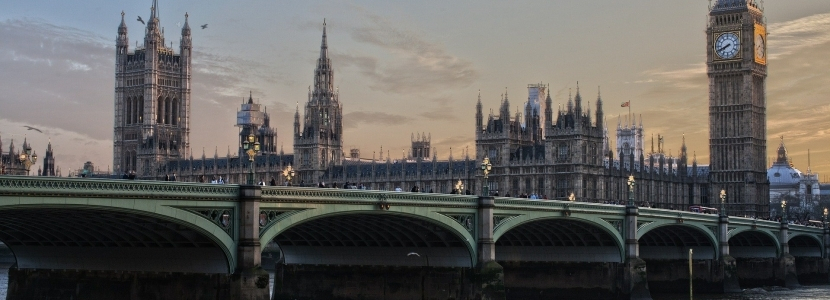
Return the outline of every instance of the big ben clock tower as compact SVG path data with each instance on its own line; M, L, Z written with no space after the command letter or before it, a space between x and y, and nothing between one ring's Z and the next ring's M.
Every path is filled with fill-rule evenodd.
M767 76L766 57L766 33L763 9L753 0L717 0L710 10L708 27L706 32L707 46L707 70L709 81L710 165L710 199L720 199L719 195L721 188L727 192L726 209L729 215L765 217L769 216L769 185L766 173L766 113L765 80Z

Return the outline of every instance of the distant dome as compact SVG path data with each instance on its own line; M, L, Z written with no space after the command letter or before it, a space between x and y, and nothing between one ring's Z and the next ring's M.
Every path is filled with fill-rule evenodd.
M787 155L787 151L783 141L783 136L777 152L777 160L767 171L768 178L770 182L771 187L781 187L798 185L802 177L801 171L792 167L789 162Z
M775 163L767 172L769 181L771 186L787 186L798 185L802 175L801 171L792 167L788 164L783 164Z

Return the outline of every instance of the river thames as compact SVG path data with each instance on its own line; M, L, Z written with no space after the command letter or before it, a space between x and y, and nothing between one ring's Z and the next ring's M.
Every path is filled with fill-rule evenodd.
M733 294L694 294L694 300L773 300L779 300L783 299L792 300L821 299L830 299L830 285L815 285L813 286L805 286L792 290L780 287L771 287L751 289L746 289L743 293ZM656 294L652 295L654 300L668 300L689 299L688 291L687 293L669 294Z
M814 285L812 286L805 286L792 290L780 287L771 287L750 289L746 289L743 293L733 294L694 294L694 300L780 300L784 299L791 300L824 299L830 299L830 285ZM670 300L689 299L688 293L664 294L652 294L654 300ZM6 299L6 291L8 282L7 277L7 270L0 270L0 300Z

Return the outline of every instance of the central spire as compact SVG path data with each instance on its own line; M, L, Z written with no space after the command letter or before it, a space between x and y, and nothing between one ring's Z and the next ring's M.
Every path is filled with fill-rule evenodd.
M326 22L324 18L323 29L321 46L320 59L321 61L328 58L327 51L327 43L326 26Z
M158 2L159 1L155 0L153 1L153 5L151 9L151 20L154 18L158 18Z
M317 63L317 67L315 71L315 80L313 97L319 99L332 99L334 90L333 85L333 72L330 59L327 53L327 46L326 23L324 18L322 39L320 53L320 57Z

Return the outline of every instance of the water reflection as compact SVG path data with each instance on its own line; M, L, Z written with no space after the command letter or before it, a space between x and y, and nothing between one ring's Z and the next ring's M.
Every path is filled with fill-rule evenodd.
M814 286L804 286L800 288L792 290L780 287L772 287L752 289L746 289L743 293L735 294L694 294L694 300L772 300L787 299L791 300L824 299L830 299L830 285L818 285ZM658 294L652 295L654 300L660 300L689 299L688 293L679 293L677 294Z

